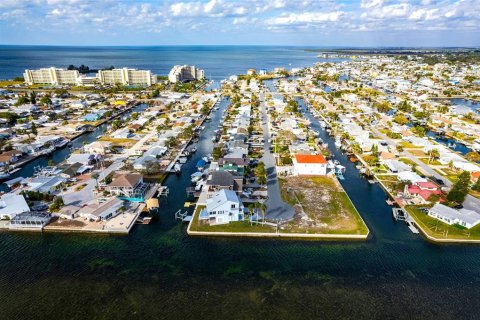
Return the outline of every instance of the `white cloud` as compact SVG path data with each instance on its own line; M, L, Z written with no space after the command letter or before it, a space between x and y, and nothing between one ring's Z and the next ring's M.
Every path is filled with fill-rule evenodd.
M323 12L297 13L293 13L286 15L274 18L268 19L266 22L267 25L289 25L312 24L322 23L327 21L333 22L338 21L340 17L345 13L341 11L337 11L335 12Z

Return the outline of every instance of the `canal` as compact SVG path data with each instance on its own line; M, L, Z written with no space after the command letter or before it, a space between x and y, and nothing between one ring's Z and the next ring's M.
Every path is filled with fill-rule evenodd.
M51 160L56 164L60 163L67 159L70 155L71 151L82 147L84 145L96 141L99 136L105 133L110 123L109 120L94 129L93 131L87 132L72 140L70 148L67 146L60 149L57 149L49 155L39 157L23 166L20 170L11 175L6 181L19 177L27 178L32 176L36 167L43 167L48 166L49 161ZM143 104L139 104L139 105L119 116L124 119L133 112L141 112L147 109L149 105ZM5 183L0 183L0 191L7 192L9 189Z
M186 225L174 220L174 213L183 207L186 197L185 187L190 186L190 174L194 172L196 161L212 150L211 134L220 123L222 114L229 102L224 100L219 110L212 114L212 121L206 123L197 146L198 150L183 167L180 175L170 175L164 182L170 189L169 197L161 199L159 219L149 225L136 225L129 236L113 236L82 234L64 234L0 233L0 308L5 319L36 319L50 313L56 319L212 319L316 319L320 318L431 319L475 319L480 305L480 249L476 246L430 244L404 226L393 222L390 209L385 202L385 192L377 185L371 185L361 178L355 168L342 153L334 149L332 140L312 120L312 127L319 131L337 159L347 168L342 184L372 232L372 238L364 242L328 242L270 239L254 239L191 237L186 234ZM312 117L306 110L305 117Z

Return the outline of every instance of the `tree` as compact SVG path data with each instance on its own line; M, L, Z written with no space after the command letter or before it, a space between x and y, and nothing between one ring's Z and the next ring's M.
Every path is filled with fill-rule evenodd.
M407 119L404 115L398 114L400 115L396 115L393 119L393 121L399 124L404 125L408 123L409 122L408 117Z
M26 96L22 95L20 95L17 99L16 103L14 104L17 106L25 104L30 102L30 101Z
M48 166L54 166L55 164L55 162L51 159L49 159L47 163Z
M31 132L33 135L37 135L38 131L37 133L37 129L36 126L34 122L32 122L31 127Z
M478 178L476 182L472 187L472 190L478 192L480 192L480 178Z
M36 104L36 94L33 90L30 94L30 101L32 104Z
M118 129L122 126L122 122L118 119L116 119L112 122L112 126L113 130L117 130Z
M40 104L41 102L42 104L50 106L52 103L52 101L49 95L47 95L43 96L40 100Z
M470 152L465 155L465 157L466 159L473 162L480 162L480 153L476 152Z
M52 204L51 204L49 208L50 212L56 212L60 210L60 209L64 204L64 202L62 198L58 196L54 198L54 200Z
M439 158L440 154L438 150L436 149L431 149L429 154L429 158L428 163L430 163L433 159L433 161L438 158Z
M265 185L267 182L267 177L266 172L265 165L263 162L259 162L257 166L255 167L254 172L254 173L258 180L258 183L261 185Z
M458 177L458 181L455 183L450 191L447 196L447 200L451 202L456 204L460 204L464 202L465 198L468 193L469 189L470 179L471 177L469 172L467 171L463 171Z

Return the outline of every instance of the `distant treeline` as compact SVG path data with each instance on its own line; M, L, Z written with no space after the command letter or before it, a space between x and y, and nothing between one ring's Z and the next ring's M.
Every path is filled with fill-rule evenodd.
M305 51L322 53L329 54L339 54L364 55L371 54L394 55L427 55L450 54L461 54L480 53L480 49L476 48L368 48L360 49L362 48L339 49L322 49L305 49Z
M80 72L78 73L85 74L92 73L96 73L100 70L110 70L114 69L114 66L111 66L107 68L97 69L90 69L89 67L82 64L78 67L73 65L69 65L67 69L70 70L76 70Z

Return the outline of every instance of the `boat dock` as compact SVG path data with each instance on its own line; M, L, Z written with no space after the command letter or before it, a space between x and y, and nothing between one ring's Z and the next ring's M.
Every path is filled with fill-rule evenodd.
M418 229L415 226L414 219L402 208L392 208L392 214L396 222L397 221L405 221L405 222L412 233L417 234L419 233Z

